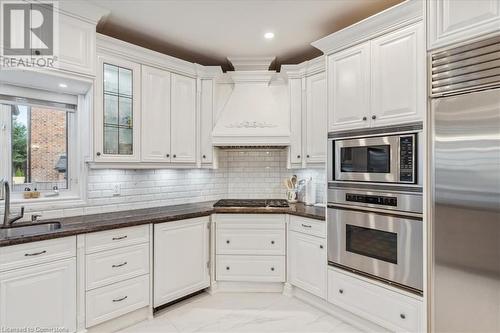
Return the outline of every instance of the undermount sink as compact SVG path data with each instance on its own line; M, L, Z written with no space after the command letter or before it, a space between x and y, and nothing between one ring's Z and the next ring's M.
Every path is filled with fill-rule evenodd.
M52 221L53 222L40 222L36 223L12 225L12 226L0 229L1 231L5 232L7 237L25 236L32 235L40 234L48 232L57 230L61 228L61 223Z

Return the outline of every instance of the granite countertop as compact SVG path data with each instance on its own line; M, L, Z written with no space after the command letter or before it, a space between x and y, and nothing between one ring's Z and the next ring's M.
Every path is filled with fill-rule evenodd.
M301 203L292 204L287 208L241 208L237 207L225 208L213 207L214 201L206 202L134 210L79 216L60 218L51 220L60 222L62 226L60 229L40 234L25 236L18 236L8 237L5 229L0 229L0 247L69 236L87 233L133 226L145 224L169 222L197 217L208 216L214 213L283 214L289 214L325 221L325 208L312 206L307 206Z

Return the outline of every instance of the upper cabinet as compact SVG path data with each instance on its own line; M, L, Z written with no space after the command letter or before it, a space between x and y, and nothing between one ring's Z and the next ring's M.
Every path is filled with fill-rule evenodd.
M328 57L328 75L329 85L328 98L331 102L328 116L329 131L365 127L369 126L368 116L370 112L370 43L366 42L335 54Z
M328 57L328 72L329 86L328 97L330 102L329 115L329 131L347 130L368 127L392 125L422 120L425 113L425 52L423 26L421 22L388 33L364 43L333 54Z
M93 76L95 75L96 41L96 28L95 24L90 23L62 14L59 17L59 50L57 66L61 69L67 71Z
M428 9L428 49L430 50L496 32L500 32L500 0L433 0L427 1Z
M141 137L141 151L142 161L147 162L171 162L171 155L170 151L171 147L170 135L171 119L171 73L167 71L147 66L142 66L142 82Z
M307 163L324 163L326 159L327 119L327 108L326 85L326 74L323 72L309 76L306 79L306 136L306 159Z
M417 24L388 34L371 41L371 109L370 114L373 126L381 126L420 120L423 118L425 107L425 53L423 24Z
M171 97L171 119L172 123L171 130L171 144L172 162L185 163L196 163L196 157L197 138L196 127L196 79L189 77L176 74L172 74Z
M289 93L290 115L290 136L289 159L289 167L297 168L301 168L309 166L323 166L326 160L327 118L327 96L325 66L325 58L322 56L315 59L296 65L283 65L282 70L288 77Z
M214 84L213 79L200 79L200 92L201 96L199 98L201 102L200 105L200 146L201 164L213 164L213 157L212 134L214 123L213 115L214 103Z
M139 161L140 157L139 151L140 143L139 131L140 127L140 78L141 68L139 64L113 56L99 55L98 60L99 68L95 93L96 97L96 103L94 128L95 134L95 147L96 161L118 162L123 161L131 162Z

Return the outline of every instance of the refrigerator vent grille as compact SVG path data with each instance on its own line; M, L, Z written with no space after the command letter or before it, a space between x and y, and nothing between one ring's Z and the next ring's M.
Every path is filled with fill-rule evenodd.
M500 86L500 36L462 46L450 49L432 54L431 96L441 96L453 94L495 86Z

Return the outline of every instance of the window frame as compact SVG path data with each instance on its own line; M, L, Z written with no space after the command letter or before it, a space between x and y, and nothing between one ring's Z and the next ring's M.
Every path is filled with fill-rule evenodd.
M24 199L22 191L17 192L11 191L11 201L13 204L20 203L35 203L60 200L74 200L83 198L82 191L78 177L79 173L79 165L81 159L79 155L80 150L78 146L79 122L80 114L82 107L82 98L78 95L78 101L75 112L66 111L62 110L61 112L66 112L66 123L67 167L67 189L59 189L59 195L53 196L45 196L46 193L52 193L48 190L40 191L42 194L40 198ZM5 178L12 184L12 117L10 113L6 112L1 112L0 117L0 156L7 156L7 159L2 158L0 162L0 179ZM13 103L0 100L0 108L7 104L17 104L22 105L48 107L46 106L20 102Z

